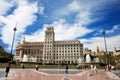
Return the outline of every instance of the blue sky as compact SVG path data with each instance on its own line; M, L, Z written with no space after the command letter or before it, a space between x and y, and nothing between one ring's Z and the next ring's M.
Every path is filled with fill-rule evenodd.
M55 40L80 40L84 45L84 47L87 47L93 51L96 50L96 46L99 46L100 50L104 50L104 43L103 36L101 32L106 29L106 36L107 46L108 50L112 51L115 47L118 49L120 49L120 0L93 0L0 0L0 45L4 46L5 50L9 52L10 52L12 40L13 38L13 29L16 25L17 29L15 38L14 49L14 55L15 53L16 46L25 36L26 41L31 41L29 42L36 41L44 41L44 32L47 26L52 26L54 27L55 35Z

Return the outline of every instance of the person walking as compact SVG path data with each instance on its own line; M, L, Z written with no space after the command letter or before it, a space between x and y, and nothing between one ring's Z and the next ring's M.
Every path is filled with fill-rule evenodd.
M39 68L37 64L36 67L37 72Z
M96 65L94 67L95 74L97 74L98 73Z
M90 65L91 71L93 71L93 65Z
M21 64L21 68L24 69L25 68L24 65L25 64Z
M66 72L65 70L66 74L68 74L68 68L69 68L67 64L66 67Z
M6 71L5 77L7 77L10 70L10 63L8 63L6 64L6 68L5 73Z

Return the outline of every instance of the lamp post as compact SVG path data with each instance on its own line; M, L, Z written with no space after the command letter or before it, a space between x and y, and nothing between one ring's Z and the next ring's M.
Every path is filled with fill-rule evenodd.
M16 26L13 30L14 32L12 44L11 49L11 60L12 58L12 54L14 42L15 36L15 34L17 30Z
M107 48L105 36L106 33L104 29L102 32L104 38L105 50L106 55L107 53ZM107 63L107 55L106 57L106 65Z

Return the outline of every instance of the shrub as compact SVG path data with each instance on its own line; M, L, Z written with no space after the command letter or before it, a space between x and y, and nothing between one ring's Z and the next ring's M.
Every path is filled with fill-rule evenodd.
M11 58L7 56L0 56L0 61L1 63L5 63L11 60Z

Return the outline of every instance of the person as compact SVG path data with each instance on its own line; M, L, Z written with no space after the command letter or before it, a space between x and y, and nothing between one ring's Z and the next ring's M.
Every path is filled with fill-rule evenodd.
M112 64L111 69L112 70L114 70L114 66Z
M107 66L104 67L104 72L106 72L107 68Z
M96 75L97 73L97 68L95 64L94 69Z
M92 72L93 70L93 65L90 65L91 69Z
M37 66L39 65L36 65L36 69L37 71L39 67Z
M24 69L25 68L24 65L25 64L21 64L21 68Z
M68 68L69 68L67 64L66 67L66 72L65 70L66 74L68 74Z
M10 70L10 63L8 63L6 64L6 68L5 73L6 71L5 77L7 77Z

